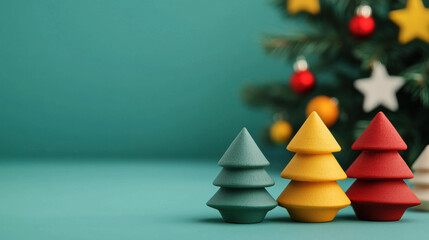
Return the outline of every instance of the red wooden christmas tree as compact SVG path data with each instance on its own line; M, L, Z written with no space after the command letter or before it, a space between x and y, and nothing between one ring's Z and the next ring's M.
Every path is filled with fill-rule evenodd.
M353 163L346 172L349 178L358 178L346 192L351 201L351 204L358 218L362 220L385 221L392 221L399 220L402 216L407 208L421 204L419 200L403 180L413 178L413 174L397 151L407 149L406 145L394 127L383 113L379 112L361 135L352 146L352 150L358 150L363 151Z

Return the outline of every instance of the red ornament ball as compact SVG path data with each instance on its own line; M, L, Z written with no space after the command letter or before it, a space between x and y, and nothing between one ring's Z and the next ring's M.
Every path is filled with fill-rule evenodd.
M308 70L304 70L302 71L298 71L293 74L292 75L290 79L290 86L294 92L300 94L304 94L309 92L314 88L316 80L313 74Z
M367 16L355 16L350 20L349 25L349 29L353 37L358 38L356 39L361 39L369 37L374 31L375 29L375 23L374 19L370 16L366 17Z

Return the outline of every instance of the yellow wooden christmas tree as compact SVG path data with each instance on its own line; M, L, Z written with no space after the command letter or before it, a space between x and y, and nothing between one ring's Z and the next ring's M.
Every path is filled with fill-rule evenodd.
M280 206L285 207L294 221L309 222L325 222L332 221L339 210L348 206L351 202L336 181L348 178L345 173L332 154L332 152L339 152L341 148L326 126L316 112L312 112L287 147L288 150L296 153L290 162L282 172L280 177L292 180L286 188L280 195L277 200Z

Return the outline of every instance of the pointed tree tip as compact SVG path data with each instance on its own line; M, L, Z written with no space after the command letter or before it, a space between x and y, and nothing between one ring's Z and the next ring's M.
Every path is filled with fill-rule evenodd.
M236 137L226 151L219 161L218 164L223 167L244 168L253 168L260 167L269 166L269 163L246 128L244 127Z
M242 135L246 137L251 137L252 138L250 133L249 132L246 127L243 127L238 134L238 135Z
M295 135L291 140L287 146L288 151L303 153L312 154L321 154L326 153L337 152L341 151L341 148L327 127L317 113L318 112L313 111L307 118L303 124Z
M320 117L317 113L316 111L312 111L309 116L314 116L317 115L315 116Z
M402 150L406 150L407 146L395 128L383 112L379 111L369 124L360 136L352 145L352 150L395 150L397 151Z

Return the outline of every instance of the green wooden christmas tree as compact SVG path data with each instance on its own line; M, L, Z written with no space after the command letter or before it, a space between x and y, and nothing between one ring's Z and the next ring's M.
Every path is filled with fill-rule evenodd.
M218 210L226 222L239 223L257 223L263 221L266 213L276 207L277 203L265 189L264 187L273 186L274 182L264 169L269 163L256 144L249 133L244 127L231 144L218 163L223 168L212 184L221 187L211 199L207 203L207 205Z

